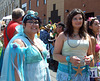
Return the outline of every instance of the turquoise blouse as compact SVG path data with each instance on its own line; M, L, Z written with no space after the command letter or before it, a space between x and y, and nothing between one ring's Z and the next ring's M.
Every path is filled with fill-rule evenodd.
M45 44L39 39L37 37L36 40L38 40L41 44L42 46L43 44L43 48L44 50L42 52L44 59L43 61L43 59L40 52L39 51L36 47L32 46L31 45L28 39L26 38L24 33L22 32L20 32L14 36L10 41L5 51L4 57L2 70L1 75L0 81L15 81L15 69L16 69L20 79L20 81L50 81L50 74L47 62L47 58L48 50L47 52ZM23 41L26 46L27 47L19 47L21 46L16 43L14 43L12 42L16 39L21 39ZM14 63L15 59L16 55L17 57L17 63L18 67L16 67Z

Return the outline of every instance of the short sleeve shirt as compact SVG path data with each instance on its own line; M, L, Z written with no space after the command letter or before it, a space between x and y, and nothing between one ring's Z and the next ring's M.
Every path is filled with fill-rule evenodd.
M14 21L10 21L7 28L7 34L9 39L10 39L14 36L15 28L16 26L20 25L20 24ZM9 41L7 40L6 33L5 29L6 31L6 29L5 27L4 32L4 43L5 49Z

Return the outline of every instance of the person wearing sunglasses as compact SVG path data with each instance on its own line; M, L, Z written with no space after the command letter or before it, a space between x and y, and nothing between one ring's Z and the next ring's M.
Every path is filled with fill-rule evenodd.
M99 55L100 45L98 44L97 37L98 33L99 35L100 24L99 19L98 21L97 17L89 17L87 21L87 26L86 24L87 28L87 31L91 38L92 42L92 49L94 57L94 62L93 66L97 66L97 67L100 66L100 62L99 63L100 59L99 61ZM90 81L96 81L94 80L99 81L100 79L100 77L97 78L93 79L95 78L91 78ZM98 64L99 64L99 65L98 65Z
M41 24L40 19L37 15L38 15L38 13L31 10L30 10L26 12L28 13L23 17L23 25L18 26L16 27L16 31L19 33L15 35L10 41L5 51L4 58L3 67L2 69L0 81L30 81L50 81L50 75L48 66L47 62L47 58L48 50L47 52L46 47L44 43L39 39L39 37L38 39L36 34L38 33L40 24Z
M57 38L60 33L64 31L65 26L64 23L60 22L59 22L56 27L56 31L57 33L55 37L55 40Z

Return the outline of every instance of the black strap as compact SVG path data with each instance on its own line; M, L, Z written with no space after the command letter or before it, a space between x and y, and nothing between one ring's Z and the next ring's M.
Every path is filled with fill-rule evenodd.
M34 44L34 46L38 49L40 53L43 58L44 61L44 57L40 49Z
M34 41L30 41L32 40L26 35L24 36L37 48L41 55L44 61L44 57L41 51L33 42Z
M10 41L9 37L8 37L8 35L7 35L7 27L8 27L8 24L7 27L6 26L5 33L6 33L7 40ZM9 23L8 23L9 24Z

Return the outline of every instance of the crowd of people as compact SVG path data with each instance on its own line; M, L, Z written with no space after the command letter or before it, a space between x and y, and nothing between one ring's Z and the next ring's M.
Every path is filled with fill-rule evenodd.
M47 25L43 26L41 20L38 16L38 12L32 11L34 10L29 10L25 13L21 8L17 8L13 10L12 15L12 19L8 24L7 26L2 27L2 32L0 44L0 81L51 81L51 78L49 68L50 70L52 66L54 71L58 72L56 77L57 81L98 81L100 80L100 76L94 77L93 78L91 72L90 68L96 67L97 68L97 70L100 65L99 51L100 49L99 40L100 24L99 20L95 17L89 17L86 21L84 12L80 9L76 8L69 12L68 16L67 14L66 25L62 22L54 23L53 24L49 22Z

